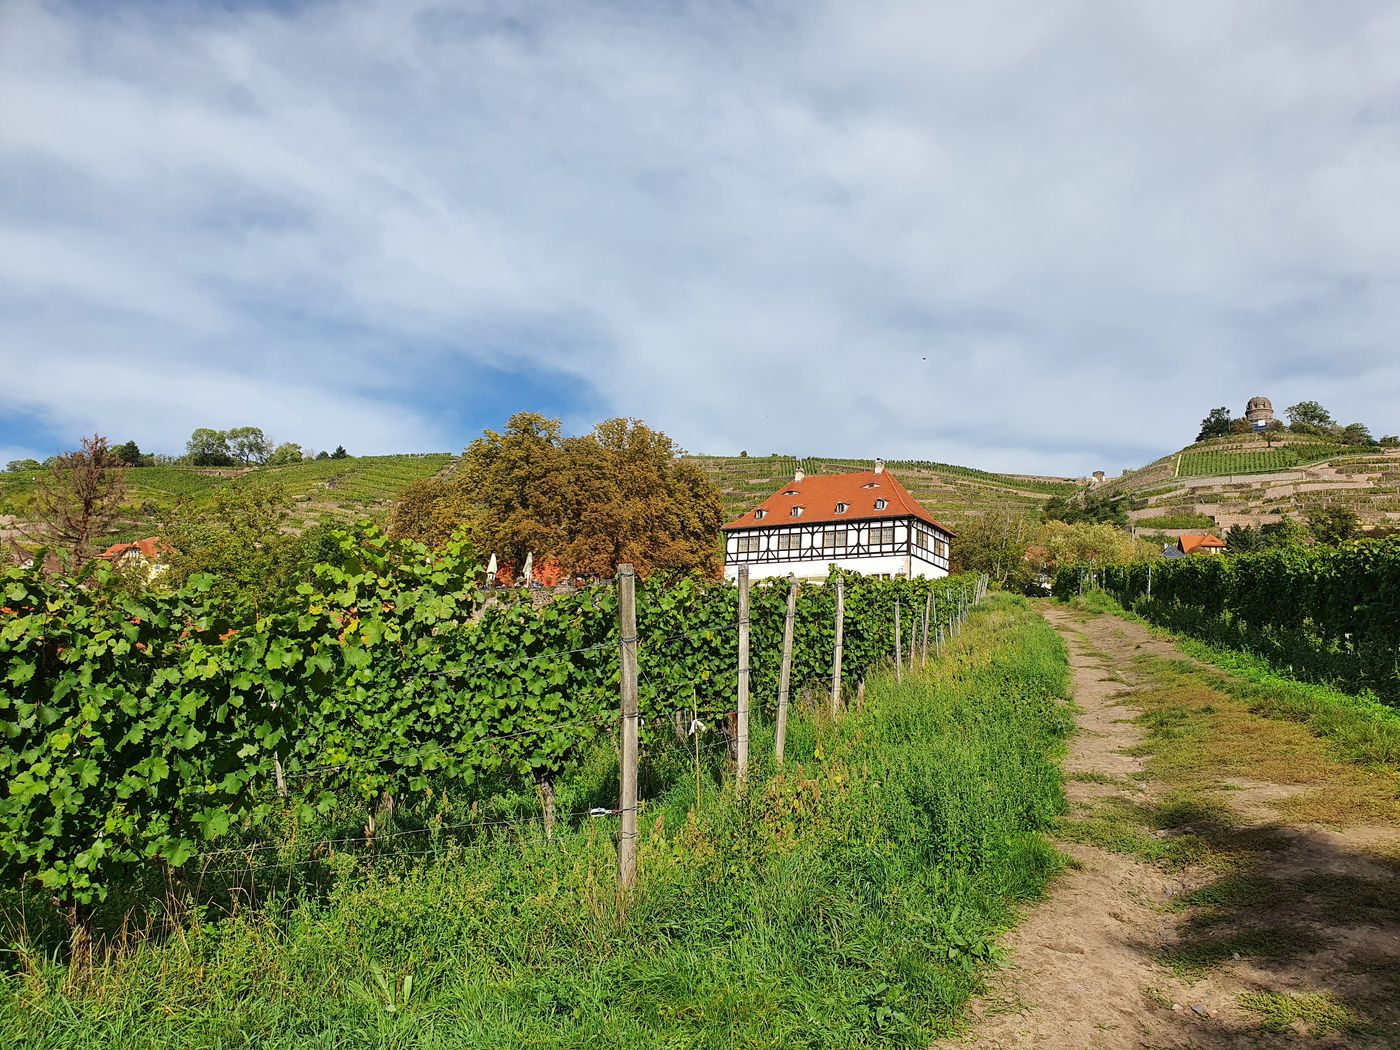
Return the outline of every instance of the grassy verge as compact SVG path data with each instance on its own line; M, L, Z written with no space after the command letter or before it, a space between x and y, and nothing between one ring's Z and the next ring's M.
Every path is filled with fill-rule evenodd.
M694 781L682 776L643 813L639 890L624 916L615 905L611 827L595 822L563 827L554 842L520 829L425 857L368 862L348 856L328 884L309 886L280 870L260 888L256 904L221 910L190 906L162 937L130 938L108 957L80 966L20 943L0 998L0 1045L30 1047L515 1047L802 1047L921 1046L952 1023L1020 902L1037 896L1062 862L1042 833L1064 808L1058 760L1068 730L1066 657L1055 634L1020 600L997 597L975 615L949 656L899 683L873 678L863 708L833 722L817 705L793 721L783 770L762 753L754 782L742 797L706 773L698 801ZM587 776L608 776L606 748Z
M1099 654L1132 690L1126 702L1139 711L1142 792L1134 796L1087 802L1062 821L1062 836L1184 872L1193 889L1171 900L1167 909L1179 916L1176 939L1160 952L1160 962L1188 984L1226 967L1249 968L1256 989L1238 1000L1265 1031L1344 1032L1371 1045L1400 1046L1400 953L1394 949L1400 898L1400 859L1393 851L1400 822L1400 763L1396 761L1395 712L1371 701L1284 678L1261 663L1152 629L1196 659L1177 658L1107 632L1093 636L1115 652ZM1088 618L1105 612L1130 619L1107 594L1094 593L1069 603Z
M1186 656L1226 673L1213 677L1213 685L1246 702L1253 714L1300 723L1333 745L1345 759L1376 768L1392 768L1400 764L1400 710L1370 697L1352 694L1325 685L1299 681L1281 672L1260 657L1237 650L1222 648L1161 628L1124 607L1105 591L1093 591L1068 603L1070 607L1084 612L1115 615L1142 625L1159 638L1168 639Z

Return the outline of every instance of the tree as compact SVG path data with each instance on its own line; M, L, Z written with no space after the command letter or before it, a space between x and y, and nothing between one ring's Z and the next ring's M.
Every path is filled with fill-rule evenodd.
M1087 492L1068 497L1051 497L1046 503L1043 510L1045 518L1052 521L1057 520L1072 524L1079 523L1109 523L1125 529L1128 524L1126 497L1099 495Z
M273 449L272 443L260 428L253 426L243 426L230 429L225 435L230 452L244 467L265 464Z
M168 570L161 581L178 587L197 571L211 573L234 602L248 601L257 616L275 609L299 583L309 578L310 567L318 561L338 560L338 552L324 527L316 526L299 535L291 531L290 503L286 495L273 488L220 487L199 503L186 498L177 504L164 525L163 540L169 549Z
M1229 552L1234 553L1247 553L1258 549L1263 545L1259 530L1251 525L1236 524L1231 526L1224 536Z
M327 460L332 458L332 456L324 450L320 450L315 456L315 460Z
M1214 437L1224 436L1228 434L1231 422L1230 410L1226 407L1219 407L1211 410L1203 420L1196 441L1201 441Z
M337 445L333 453L330 454L329 458L337 460L349 458L349 454L343 445Z
M1303 544L1308 540L1309 530L1284 512L1279 522L1263 525L1260 529L1261 546L1268 548L1289 547Z
M1335 427L1335 421L1328 411L1316 401L1302 401L1286 409L1290 429L1295 432L1321 434Z
M112 449L112 453L115 459L127 466L137 466L141 465L143 457L138 445L134 440L130 440Z
M109 532L118 517L120 505L125 495L125 466L113 456L105 437L95 435L81 440L80 450L61 454L51 468L49 476L38 484L35 499L35 510L43 528L45 540L66 552L74 564L96 555L96 541Z
M299 444L291 442L284 442L275 449L267 459L267 466L279 466L303 462L303 451Z
M37 460L30 458L9 461L6 468L7 472L12 473L33 472L43 469L43 465Z
M1400 436L1392 435L1386 435L1381 437L1377 443L1380 447L1387 448L1393 448L1400 447Z
M197 428L192 434L186 445L186 452L189 462L197 466L230 466L234 462L226 433L208 428Z
M1039 531L1039 524L1021 515L988 512L978 515L971 523L961 527L953 549L957 571L985 572L1001 587L1023 589L1030 584L1032 572L1026 556L1032 542L1031 536Z
M1367 426L1361 423L1352 423L1341 429L1340 438L1344 444L1362 446L1376 444Z
M1342 505L1334 503L1329 503L1313 508L1307 515L1307 524L1318 543L1330 545L1337 545L1355 537L1359 529L1359 520L1354 512Z
M1254 426L1247 419L1241 418L1230 420L1228 427L1228 433L1232 435L1244 435L1254 433Z
M599 423L588 436L563 438L559 421L534 413L517 413L500 433L488 430L467 448L455 475L410 486L393 512L391 532L437 544L459 527L465 527L475 547L486 555L496 553L505 564L521 565L532 551L538 563L552 555L569 575L611 576L618 562L632 562L643 575L655 570L719 572L721 562L715 536L724 516L718 492L696 466L678 460L679 450L669 437L636 420L614 419Z

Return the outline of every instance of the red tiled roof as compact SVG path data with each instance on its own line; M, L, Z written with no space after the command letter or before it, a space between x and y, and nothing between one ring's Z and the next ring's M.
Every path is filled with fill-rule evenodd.
M1199 549L1208 548L1226 549L1227 543L1212 535L1203 536L1179 536L1179 545L1183 553L1189 554Z
M746 528L893 518L915 517L952 536L953 532L933 518L887 469L877 474L874 470L851 474L806 476L802 481L789 481L757 507L722 527L726 531ZM793 518L790 512L795 505L803 508L800 517ZM885 499L887 505L882 509L875 508L876 499ZM838 503L846 503L848 510L839 514L836 509ZM759 511L765 512L762 518L756 516Z
M137 552L146 560L154 562L159 560L160 550L160 544L157 536L131 542L114 544L98 556L104 559L114 560L130 552Z

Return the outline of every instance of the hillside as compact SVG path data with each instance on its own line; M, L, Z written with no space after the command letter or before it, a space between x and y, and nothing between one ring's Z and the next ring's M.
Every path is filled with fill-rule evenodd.
M328 517L343 520L382 516L396 494L413 481L439 473L456 459L448 454L355 457L337 460L318 460L283 466L249 469L172 466L130 468L127 473L126 520L113 536L128 539L155 529L165 514L182 496L200 501L223 489L276 488L292 501L296 523L303 525ZM5 518L19 523L29 519L35 484L41 473L0 474L0 540L6 535Z
M1130 498L1130 518L1142 527L1152 528L1157 519L1194 515L1208 515L1221 530L1236 524L1261 524L1277 521L1283 512L1298 517L1320 502L1340 503L1354 511L1363 522L1374 524L1400 521L1400 450L1340 445L1305 435L1275 434L1272 449L1260 435L1234 435L1200 442L1105 483L1098 491L1109 496L1124 495Z
M1050 496L1071 494L1079 489L1082 483L1066 478L993 474L975 469L925 461L889 460L887 466L934 517L956 529L960 523L981 512L1033 513L1039 510ZM794 458L786 456L752 457L695 455L686 458L704 470L723 494L727 516L735 517L754 506L800 469L811 475L871 470L874 460L827 457Z

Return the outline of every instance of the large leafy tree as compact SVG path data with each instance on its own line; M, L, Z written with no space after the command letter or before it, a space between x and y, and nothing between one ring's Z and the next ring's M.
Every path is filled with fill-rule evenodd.
M1201 441L1208 438L1228 435L1231 431L1231 416L1228 407L1218 407L1211 410L1203 420L1196 441Z
M97 541L109 531L118 518L121 503L125 496L125 466L112 452L105 437L95 435L81 440L80 449L58 456L44 479L37 485L34 507L42 528L42 540L64 551L76 562L96 555Z
M602 576L611 574L619 561L631 561L643 575L655 569L717 573L720 563L716 534L724 516L718 492L698 468L678 460L679 450L670 438L637 420L615 419L599 423L589 435L564 438L558 421L533 412L513 415L502 432L487 431L468 448L454 476L410 486L395 509L390 527L396 535L439 544L459 526L465 526L478 551L498 554L506 563L519 565L532 551L538 560L551 555L571 574Z
M267 459L267 466L279 466L302 462L304 454L300 445L292 442L284 442L277 447Z
M230 466L234 461L226 432L207 428L196 428L186 444L186 453L190 463L197 466Z
M242 426L230 429L225 435L231 455L244 466L249 466L265 464L273 450L273 443L258 426Z
M1337 426L1331 414L1318 402L1309 400L1300 402L1287 408L1286 412L1291 430L1304 433L1323 433Z

